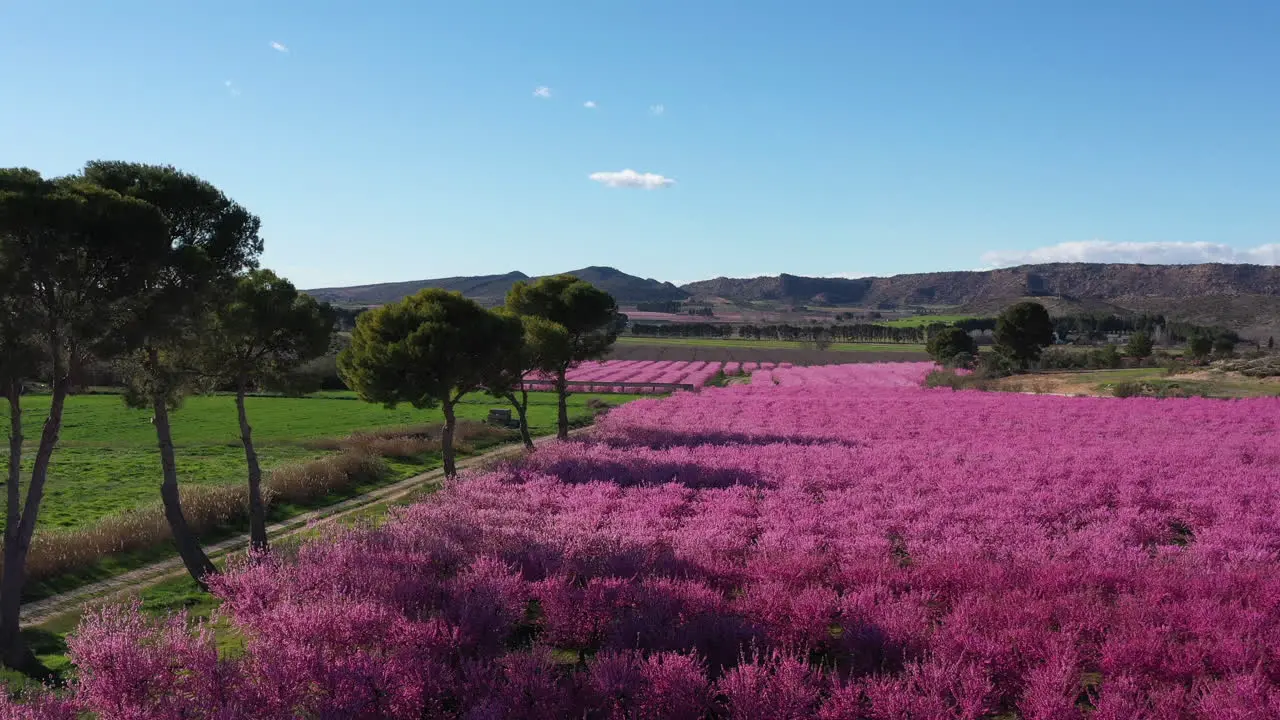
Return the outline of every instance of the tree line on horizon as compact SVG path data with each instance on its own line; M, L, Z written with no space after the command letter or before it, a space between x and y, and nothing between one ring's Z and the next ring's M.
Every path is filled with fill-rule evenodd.
M557 398L557 438L566 439L569 433L567 372L580 363L607 355L618 335L617 306L612 295L572 275L547 276L532 282L519 281L511 288L502 307L490 310L456 292L427 288L402 300L359 314L348 346L338 356L339 373L346 384L364 400L392 406L405 402L416 408L441 407L445 420L441 443L445 475L456 475L453 442L456 404L468 393L481 392L507 400L517 413L522 441L529 448L534 447L527 423L528 393L523 382L532 372L550 375Z
M1077 353L1051 359L1045 352L1047 348L1064 340L1062 318L1054 320L1042 304L1032 301L1024 301L1006 308L992 323L993 353L980 358L977 344L973 336L974 322L964 320L933 330L925 349L935 361L950 367L972 367L976 365L987 375L1001 375L1027 370L1038 363L1041 368L1119 367L1122 361L1119 348L1114 343L1084 355ZM1141 363L1155 352L1155 335L1159 334L1167 340L1169 323L1161 316L1143 316L1123 321L1111 316L1098 316L1094 319L1104 323L1109 319L1130 332L1123 354ZM1182 323L1178 329L1187 331L1187 354L1199 363L1214 353L1224 357L1232 356L1238 340L1236 333ZM1080 327L1073 322L1067 322L1067 327Z

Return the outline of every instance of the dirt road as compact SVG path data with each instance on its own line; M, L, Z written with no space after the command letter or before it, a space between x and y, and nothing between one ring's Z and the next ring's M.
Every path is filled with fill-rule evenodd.
M186 571L180 559L174 557L101 581L24 605L21 612L21 621L24 626L38 625L58 616L78 610L86 603L93 601L106 601L126 596L134 589L184 575ZM395 502L444 479L443 470L438 469L416 475L393 484L268 526L268 536L274 542L317 526L336 521L378 504ZM472 468L491 461L518 455L525 449L520 445L508 445L483 454L463 459L458 462L459 469ZM216 559L247 548L250 536L246 533L204 548L211 558ZM556 440L553 435L535 439L535 446ZM572 431L576 433L588 428Z

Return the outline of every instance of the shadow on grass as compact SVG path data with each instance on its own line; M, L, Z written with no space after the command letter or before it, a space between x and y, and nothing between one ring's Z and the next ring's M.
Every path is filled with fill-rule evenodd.
M21 631L21 639L31 654L30 665L20 670L0 666L0 687L12 694L64 685L72 668L67 653L66 636L78 621L78 617L65 628L28 628Z

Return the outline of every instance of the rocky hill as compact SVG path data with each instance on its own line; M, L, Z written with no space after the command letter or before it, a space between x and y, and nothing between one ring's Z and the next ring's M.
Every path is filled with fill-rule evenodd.
M1280 267L1224 264L1171 265L1057 263L984 271L938 272L854 279L816 278L786 275L741 279L720 278L688 284L682 287L696 298L718 298L732 302L772 301L781 303L853 305L862 307L947 306L964 313L992 313L1024 297L1044 297L1047 305L1062 312L1093 311L1159 312L1183 320L1228 326L1255 337L1280 330Z
M517 281L535 279L523 273L516 271L500 275L454 277L358 286L314 289L305 291L320 300L344 306L374 306L398 300L426 288L437 288L459 292L485 305L494 306L502 304L508 291ZM629 304L687 299L688 293L670 283L632 276L610 267L592 266L568 272L612 294L620 304Z
M1180 298L1253 295L1280 296L1280 268L1267 266L1210 264L1196 265L1158 265L1059 263L985 271L923 273L858 279L816 278L787 275L742 279L721 278L684 285L683 289L695 296L710 296L738 302L765 300L793 303L821 303L859 305L938 305L959 306L980 301L1025 296L1045 295L1112 300L1123 298Z
M781 305L818 304L872 308L900 308L914 306L948 307L962 313L989 314L1025 297L1042 298L1053 312L1156 312L1197 323L1226 325L1253 336L1280 333L1280 267L1224 264L1162 265L1059 263L983 271L938 272L854 279L804 277L786 274L746 279L718 278L677 287L671 283L634 276L610 267L594 266L568 271L613 294L621 305L687 299L774 303ZM533 278L519 271L498 275L459 277L310 290L314 297L344 306L371 306L397 300L428 286L457 291L489 306L500 305L514 282Z
M593 266L567 272L611 293L620 304L634 304L638 302L657 302L686 300L690 294L669 282L665 282L633 276L611 267Z

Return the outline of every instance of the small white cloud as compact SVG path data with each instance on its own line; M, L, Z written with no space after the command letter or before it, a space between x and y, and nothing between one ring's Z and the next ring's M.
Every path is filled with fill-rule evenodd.
M539 86L533 91L533 95L538 98L547 99L551 98L552 92L550 88L546 86Z
M625 169L621 171L608 171L592 173L588 179L600 183L609 187L622 188L639 188L648 190L664 188L675 184L676 180L654 173L640 173L630 169Z
M589 100L583 103L583 107L589 109L596 109L597 105L595 101Z
M844 272L840 273L834 273L820 276L826 278L851 279L860 279L868 277L872 277L865 273L855 272Z
M235 84L232 80L224 80L224 86L228 91L231 96L239 96L241 93L241 91Z
M1005 267L1017 265L1063 262L1165 264L1236 263L1267 265L1280 265L1280 244L1267 244L1252 248L1236 248L1225 244L1204 242L1115 242L1093 240L1070 242L1024 251L991 251L983 254L982 261L988 267Z
M665 112L665 106L661 104L655 104L657 105L652 105L649 109L650 114L656 116L662 116Z
M281 43L273 40L270 44L271 48L281 53L290 53L289 48L285 45Z

